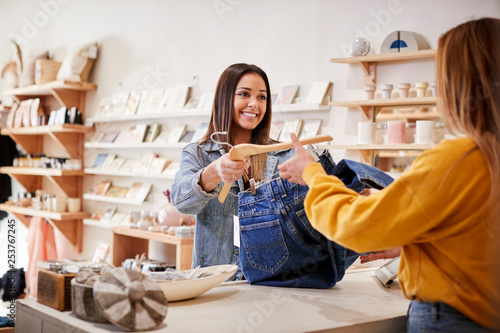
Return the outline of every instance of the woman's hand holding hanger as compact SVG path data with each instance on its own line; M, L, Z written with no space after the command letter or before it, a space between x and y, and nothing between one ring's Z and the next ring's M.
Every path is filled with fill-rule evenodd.
M218 175L221 181L225 183L230 183L235 181L242 176L245 169L246 163L247 165L246 159L238 161L239 160L230 160L229 153L228 152L212 163L214 164Z

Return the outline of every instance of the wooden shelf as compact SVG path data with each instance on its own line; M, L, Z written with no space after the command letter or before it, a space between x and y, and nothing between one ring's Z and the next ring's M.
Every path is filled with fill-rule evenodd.
M408 61L422 59L434 59L436 54L436 49L429 49L431 50L426 50L407 52L362 56L343 58L334 58L330 60L333 63L360 64L365 76L364 81L364 85L371 85L376 84L377 68L377 63L387 62Z
M357 64L369 62L386 62L403 61L434 58L436 54L436 49L431 49L429 50L424 50L407 52L395 53L382 54L374 55L360 56L344 58L332 58L329 62L336 63Z
M84 145L85 148L94 149L102 149L106 148L111 149L117 149L140 148L156 148L177 149L181 149L185 147L190 142L174 143L142 143L128 144L106 143L94 143L86 142Z
M35 96L52 95L54 90L62 90L85 91L92 91L97 89L97 85L92 83L86 82L57 81L53 81L44 84L34 85L4 91L4 95L29 96Z
M397 113L381 112L377 114L376 119L377 121L382 120L421 120L438 119L440 118L440 114L436 112L413 112Z
M72 124L61 124L63 125L43 126L24 127L16 128L7 128L1 129L1 135L40 135L54 133L90 133L95 131L94 127Z
M69 170L46 168L40 168L18 167L0 167L0 173L5 174L29 175L40 176L83 176L84 174L83 170Z
M404 98L382 99L363 100L343 101L336 101L330 102L330 106L353 107L394 107L417 106L434 106L436 103L436 97L424 97L420 98Z
M420 106L435 106L437 101L436 97L423 97L421 98L405 98L383 99L362 100L346 101L338 101L330 102L330 106L349 107L359 107L363 110L367 117L367 118L371 118L369 113L373 113L373 110L377 108L380 110L381 108L388 107L394 108L395 107Z
M149 178L160 179L173 180L174 178L175 172L171 175L159 174L141 173L137 173L123 172L111 170L103 170L91 168L85 168L84 171L85 174L94 175L98 175L121 176L125 177L144 178Z
M83 194L83 199L88 200L104 202L121 204L134 205L138 205L138 206L142 205L144 201L133 200L129 199L112 197L100 195L95 195L87 193Z
M29 216L36 216L58 221L62 221L87 218L92 214L85 212L58 212L34 209L29 207L22 207L3 204L0 204L0 210L2 210L11 213L21 214Z
M194 244L194 238L180 238L170 235L162 233L130 228L125 226L118 226L116 227L112 227L113 236L112 253L112 264L118 267L121 265L123 260L128 258L132 258L143 253L148 254L149 242L151 240L173 245L176 247L176 269L181 270L191 269L193 242Z
M33 208L8 205L4 204L0 204L0 209L14 215L24 224L29 228L30 217L34 216L43 218L55 228L59 230L74 247L75 252L82 252L82 219L90 217L91 214L86 212L57 212L33 209Z

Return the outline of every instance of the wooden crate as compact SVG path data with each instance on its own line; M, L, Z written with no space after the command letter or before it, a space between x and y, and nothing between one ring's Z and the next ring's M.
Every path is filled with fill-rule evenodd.
M38 276L38 294L37 301L42 304L46 305L61 311L66 311L71 310L71 281L77 274L64 274L56 273L46 269L44 269L39 271Z

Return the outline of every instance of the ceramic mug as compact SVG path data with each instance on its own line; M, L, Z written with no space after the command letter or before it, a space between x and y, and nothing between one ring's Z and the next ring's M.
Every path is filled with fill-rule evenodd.
M59 198L55 197L51 200L53 200L52 205L52 210L56 212L65 212L67 209L67 200L64 198Z
M357 37L352 40L351 45L351 56L363 56L367 54L369 52L370 48L370 42L365 38L361 37Z
M79 198L68 198L67 203L69 212L79 212L81 209L81 199Z

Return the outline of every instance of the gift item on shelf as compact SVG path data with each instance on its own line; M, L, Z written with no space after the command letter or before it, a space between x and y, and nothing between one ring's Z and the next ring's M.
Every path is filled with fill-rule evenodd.
M272 139L276 141L279 141L280 135L283 128L284 122L284 121L279 120L281 121L274 121L272 122L269 136Z
M381 46L380 54L391 53L409 52L414 51L429 49L429 45L422 35L417 33L408 31L394 31L387 36L382 43Z
M411 88L411 84L409 83L399 83L398 86L401 98L408 98L409 96L409 91Z
M397 144L406 143L406 123L403 121L388 121L387 124L387 139L388 137L387 143L390 144Z
M303 122L301 130L299 135L298 136L299 139L310 138L315 136L319 134L322 122L322 120L320 119L305 119Z
M368 39L361 37L355 37L351 42L350 56L363 56L367 55L370 50L370 43Z
M286 119L284 123L279 139L279 141L285 142L289 142L291 140L290 138L290 134L293 133L297 135L299 134L301 129L303 120L301 119Z
M427 87L428 89L429 83L427 82L416 82L415 85L415 87L417 91L417 97L422 98L420 97L425 97L427 92Z
M366 85L365 84L364 89L367 95L367 99L374 99L376 88L376 86L374 85Z
M431 81L430 80L429 85L431 88L432 96L435 97L437 96L436 89L436 81Z
M370 121L365 121L367 122L359 122L358 125L358 144L371 144L375 143L375 123Z
M391 94L393 89L393 85L391 84L382 84L381 87L382 92L382 96L384 99L388 99L391 98Z
M416 126L415 143L418 144L433 144L434 142L434 134L435 122L431 120L417 120L416 122Z
M76 82L83 82L87 80L96 58L97 56L98 44L95 42L78 47L74 47L65 57L57 74L57 80L66 80Z

